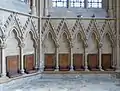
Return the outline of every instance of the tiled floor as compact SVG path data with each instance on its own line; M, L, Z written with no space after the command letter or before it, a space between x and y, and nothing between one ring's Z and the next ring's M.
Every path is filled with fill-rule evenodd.
M50 75L50 76L46 74L45 76L44 74L42 78L40 75L35 76L22 79L16 80L18 81L13 81L9 83L0 85L1 87L1 91L120 91L120 83L118 78L117 80L109 75L102 75L104 74L98 75L93 74L91 75L92 74L76 75Z

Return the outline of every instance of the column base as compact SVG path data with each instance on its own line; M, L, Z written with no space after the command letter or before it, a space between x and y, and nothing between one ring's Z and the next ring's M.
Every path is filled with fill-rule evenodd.
M41 69L40 67L38 71L41 72L39 73L44 72L44 67L41 67Z
M9 77L5 76L1 76L0 79L0 84L8 81L9 79Z
M100 69L100 71L105 71L102 69Z
M70 71L74 71L73 66L71 66L70 69Z
M89 69L87 68L84 70L87 72L89 72Z
M56 68L55 71L59 71L59 68Z
M114 71L120 73L120 69L117 69Z
M55 71L59 71L59 67L56 67Z
M100 72L101 71L105 71L101 68L103 67L99 67Z
M35 70L39 70L39 69L36 65Z
M24 70L20 70L21 75L22 74L25 74L25 71Z

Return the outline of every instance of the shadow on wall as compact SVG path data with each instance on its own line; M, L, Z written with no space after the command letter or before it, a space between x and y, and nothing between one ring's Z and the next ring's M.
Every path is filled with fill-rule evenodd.
M27 13L29 13L29 5L24 2L21 0L2 0L0 4L0 8L2 8L16 11Z
M68 8L70 9L66 8L52 8L48 11L51 11L48 13L52 16L50 17L77 17L77 15L80 15L84 17L89 17L93 16L94 13L95 17L102 18L106 17L107 16L107 12L103 9L96 9L98 8L92 9L87 9L73 8Z

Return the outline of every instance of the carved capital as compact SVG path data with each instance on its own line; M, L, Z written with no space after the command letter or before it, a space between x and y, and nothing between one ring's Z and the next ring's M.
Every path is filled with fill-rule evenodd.
M101 41L98 46L98 48L102 48L103 44Z
M73 43L70 43L70 48L73 48Z
M58 44L56 44L56 48L59 48L61 46Z
M3 49L5 49L7 46L7 44L3 42L3 43L0 44L0 48Z
M19 46L20 48L24 48L25 47L25 43L20 43Z
M87 48L88 47L88 43L84 43L84 48Z
M38 47L38 44L34 44L33 47L36 48Z

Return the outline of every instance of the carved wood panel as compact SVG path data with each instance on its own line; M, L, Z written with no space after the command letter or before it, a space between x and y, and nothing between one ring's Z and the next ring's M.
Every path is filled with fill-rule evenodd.
M59 64L60 70L69 70L70 66L70 58L69 54L59 54Z
M73 54L73 61L74 69L77 70L83 70L84 66L83 58L83 54Z
M55 54L45 54L45 70L54 70L55 66Z
M6 67L7 71L7 75L10 77L17 76L19 72L19 56L17 55L13 55L15 56L7 56L6 59L6 65L7 63Z
M98 58L98 54L88 54L88 66L90 70L97 70L98 68L99 63Z
M112 61L111 63L112 59L111 61L112 57L112 54L102 54L102 66L104 70L111 69L112 69L112 63L111 65Z
M34 72L33 70L35 70L35 65L34 54L30 54L28 55L24 55L24 66L26 73L29 73L33 71Z

